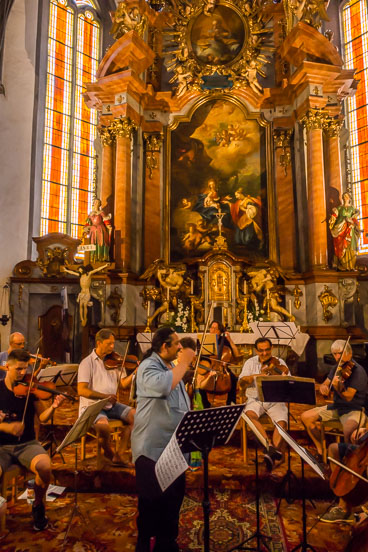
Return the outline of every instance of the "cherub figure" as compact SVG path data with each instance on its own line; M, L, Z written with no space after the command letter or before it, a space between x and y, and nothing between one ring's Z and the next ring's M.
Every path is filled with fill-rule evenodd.
M77 301L79 304L79 308L81 323L83 327L87 325L88 311L88 307L92 305L91 297L90 288L92 281L92 275L104 269L110 265L107 263L95 269L91 265L83 266L79 267L76 272L65 267L61 267L61 271L80 277L80 284L81 290L78 296Z
M295 317L280 305L281 301L280 293L277 286L277 280L278 272L273 268L267 269L261 269L256 271L248 272L248 274L251 278L251 287L255 293L263 293L264 295L263 306L267 308L267 302L269 302L269 308L271 312L274 312L291 321L295 321ZM251 293L250 297L254 303L256 300L255 296Z
M162 290L161 297L162 303L147 320L147 325L150 327L154 319L163 313L169 311L170 303L175 309L177 306L177 299L176 294L184 284L184 275L186 271L185 265L166 265L162 259L156 259L147 269L140 279L149 280L154 274L159 281Z
M116 40L117 40L129 31L134 30L142 37L144 33L147 25L147 19L146 15L141 16L138 5L129 8L124 1L120 1L113 17L113 24L110 32Z

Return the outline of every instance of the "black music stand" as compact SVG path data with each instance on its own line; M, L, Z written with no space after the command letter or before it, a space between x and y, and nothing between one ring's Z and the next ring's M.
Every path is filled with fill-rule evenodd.
M315 381L311 378L305 378L290 376L277 376L259 376L256 381L258 390L258 395L261 401L266 402L282 402L287 403L288 417L288 428L290 431L290 403L316 405L315 386ZM281 495L277 508L278 513L282 498L282 492L285 491L285 498L289 504L293 502L291 495L291 482L297 483L297 478L291 469L291 461L290 448L288 448L288 467L285 475L282 480L280 489Z
M304 471L305 461L324 481L326 478L320 465L312 454L306 449L300 445L276 422L273 423L277 428L280 434L289 445L301 458L302 476L302 514L303 534L303 538L302 542L291 550L291 552L295 552L300 549L301 552L305 552L309 549L313 552L317 552L307 541L307 521L306 514L305 481Z
M203 410L186 412L177 428L175 433L178 444L182 453L189 453L195 451L201 451L203 459L203 490L204 492L202 504L204 516L204 551L209 552L209 540L210 532L209 523L210 509L208 475L208 457L211 450L214 446L218 446L225 445L229 440L241 415L245 405L241 404L211 408Z
M258 459L258 450L259 442L268 452L269 448L269 443L263 436L250 418L243 411L242 418L249 426L256 438L255 447L255 470L256 506L256 531L249 537L237 546L232 548L227 552L231 552L235 550L252 550L259 551L261 544L270 552L270 549L266 540L272 538L264 534L260 531L260 519L259 496L259 482ZM257 539L257 548L245 546L243 546L254 539Z
M78 506L78 494L77 490L78 480L78 445L76 442L84 436L93 424L98 414L110 400L109 398L99 400L87 407L85 411L81 414L67 434L61 444L57 447L56 452L60 453L62 449L71 444L73 444L75 451L74 487L74 502L72 511L66 530L62 546L64 548L75 515L78 514L85 526L89 525L92 529L92 525L88 521Z

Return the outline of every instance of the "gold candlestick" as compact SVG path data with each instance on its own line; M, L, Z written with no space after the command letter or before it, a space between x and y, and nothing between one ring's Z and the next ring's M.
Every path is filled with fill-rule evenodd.
M195 318L195 311L194 307L195 299L196 299L195 295L189 295L190 300L191 304L191 333L199 332L198 331L198 326L196 325Z
M243 318L242 327L241 325L240 332L242 333L246 333L250 332L250 330L247 318L247 312L248 296L246 293L243 297L243 306L244 304Z

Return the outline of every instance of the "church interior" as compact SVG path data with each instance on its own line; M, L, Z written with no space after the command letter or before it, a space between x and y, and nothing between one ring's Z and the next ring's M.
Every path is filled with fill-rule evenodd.
M301 389L288 398L288 429L293 440L280 464L265 470L262 449L251 426L241 416L225 445L214 447L209 456L209 536L204 528L204 464L187 471L187 490L181 510L178 544L182 552L241 550L359 552L368 551L368 482L353 476L352 517L327 524L320 519L339 498L329 481L328 446L347 437L340 422L322 423L323 470L315 463L316 449L301 418L303 412L327 402L319 388L336 364L331 344L341 339L351 347L353 359L368 375L368 4L364 0L4 0L0 4L0 147L1 184L0 351L7 351L14 333L25 337L25 349L50 361L37 376L77 399L77 366L93 349L96 335L103 327L113 332L117 357L133 360L126 373L136 370L158 327L172 326L180 337L191 337L213 354L217 344L208 329L216 320L237 350L218 369L238 380L234 402L241 405L248 399L239 377L245 364L257 352L256 338L267 339L289 370L287 379ZM37 534L32 529L30 504L16 498L32 475L19 469L0 483L8 508L0 524L0 550L135 551L137 503L134 464L118 467L104 463L93 431L60 452L55 451L78 417L78 401L65 400L50 423L35 427L40 441L48 443L54 483L67 489L46 507L52 527ZM206 392L211 407L225 406L228 390ZM121 402L135 404L132 389L120 389ZM367 478L368 452L365 442L360 474ZM268 434L275 426L262 416ZM71 511L75 513L71 526L66 529ZM364 408L368 414L368 386Z

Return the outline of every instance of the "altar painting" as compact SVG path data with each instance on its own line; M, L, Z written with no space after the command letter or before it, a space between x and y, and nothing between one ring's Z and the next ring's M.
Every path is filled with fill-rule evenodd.
M267 175L265 159L265 149L266 129L255 119L250 118L242 107L232 101L221 99L205 102L194 112L189 122L181 122L171 134L171 160L170 199L169 211L170 217L170 259L174 261L200 256L213 249L221 226L222 235L226 238L228 250L237 255L255 260L265 258L268 252L267 225Z

